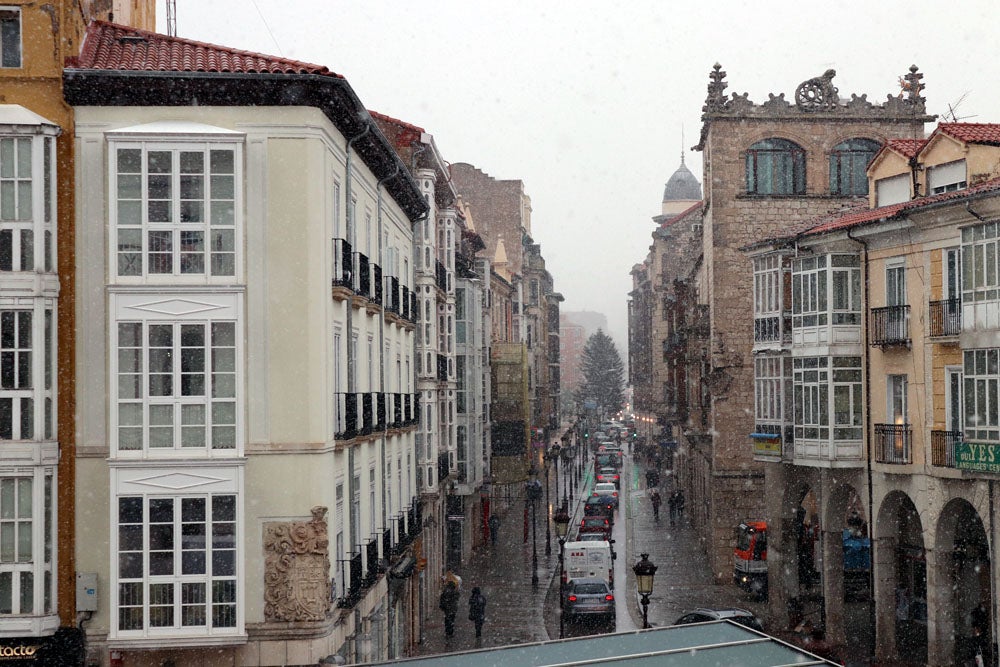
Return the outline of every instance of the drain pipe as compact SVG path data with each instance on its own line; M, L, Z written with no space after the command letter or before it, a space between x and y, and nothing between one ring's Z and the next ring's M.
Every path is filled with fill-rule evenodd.
M345 177L345 194L347 229L347 240L354 252L356 252L355 244L356 236L356 220L351 208L352 196L352 149L355 143L369 133L371 129L371 123L367 121L363 130L349 139L346 144ZM357 362L353 353L353 304L349 299L346 313L347 353L347 390L349 396L356 393L355 371ZM348 447L348 493L351 505L355 496L359 491L355 482L355 447ZM352 509L349 513L349 526L352 546L356 542L360 554L361 546L359 532L360 528L355 520L355 513ZM352 286L355 279L352 255Z
M870 367L870 333L867 312L870 302L869 249L867 242L852 235L852 229L847 229L847 238L863 246L863 259L862 266L864 274L863 293L863 326L864 364L865 418L864 426L866 457L866 474L868 490L868 535L870 543L869 556L870 562L868 579L870 595L869 614L869 622L875 636L874 629L876 625L875 593L874 532L873 485L871 429L871 390Z
M385 351L385 303L387 295L385 288L386 278L388 274L384 256L385 250L383 246L383 187L386 182L397 177L400 171L398 160L392 173L380 179L377 184L377 243L379 263L382 268L382 298L379 311L379 369L380 391L384 397L387 385ZM384 532L388 518L388 509L386 505L387 491L387 485L391 482L387 480L386 469L386 435L389 420L388 409L388 402L383 397L383 404L386 409L385 421L381 438L381 485L382 524ZM384 555L388 560L388 554Z

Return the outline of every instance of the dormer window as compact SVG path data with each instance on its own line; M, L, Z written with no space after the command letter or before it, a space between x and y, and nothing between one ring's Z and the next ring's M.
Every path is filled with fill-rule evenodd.
M0 68L20 68L22 64L21 23L21 16L19 8L5 7L0 7Z
M909 173L903 173L895 176L879 179L875 182L876 194L876 205L880 207L909 201L911 197L911 177Z
M967 172L965 159L934 166L927 169L927 188L930 195L959 190L967 188Z

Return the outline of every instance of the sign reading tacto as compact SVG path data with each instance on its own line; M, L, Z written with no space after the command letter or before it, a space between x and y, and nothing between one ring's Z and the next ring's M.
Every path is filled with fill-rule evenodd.
M955 444L955 467L959 469L982 472L995 473L1000 473L1000 444L991 444L962 442Z

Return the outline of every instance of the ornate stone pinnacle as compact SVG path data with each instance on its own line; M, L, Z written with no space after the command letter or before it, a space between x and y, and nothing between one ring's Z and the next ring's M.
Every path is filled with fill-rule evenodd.
M713 65L713 71L709 73L710 82L707 87L708 93L703 111L709 111L722 108L725 103L726 99L724 91L729 86L724 80L727 74L726 72L721 70L721 66L718 62Z

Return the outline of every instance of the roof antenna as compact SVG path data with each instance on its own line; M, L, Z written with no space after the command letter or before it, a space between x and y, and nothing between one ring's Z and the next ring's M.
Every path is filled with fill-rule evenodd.
M944 122L955 123L960 122L963 120L976 117L976 115L958 117L956 114L958 108L966 98L970 91L966 91L953 103L948 103L948 113L942 114Z

